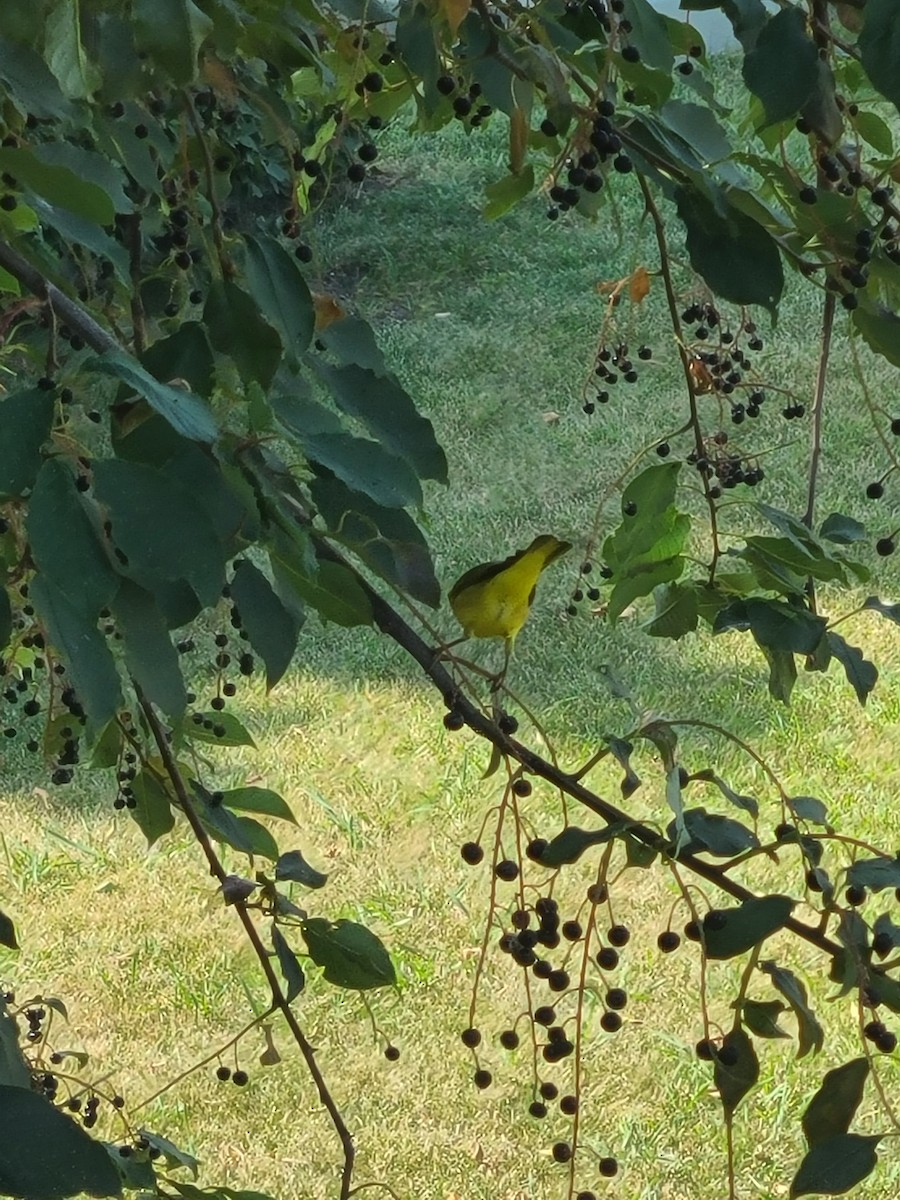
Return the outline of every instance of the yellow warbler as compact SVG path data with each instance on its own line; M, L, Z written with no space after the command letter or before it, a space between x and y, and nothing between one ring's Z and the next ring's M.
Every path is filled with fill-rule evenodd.
M538 579L548 565L571 548L571 543L560 540L551 535L542 535L535 538L529 546L502 561L481 564L464 573L453 585L449 593L450 605L467 637L487 638L496 637L505 639L507 660L517 634L527 620L535 594Z

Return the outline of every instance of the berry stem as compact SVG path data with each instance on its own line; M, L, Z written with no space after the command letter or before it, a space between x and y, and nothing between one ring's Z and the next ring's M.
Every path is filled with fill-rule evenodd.
M823 308L820 348L812 409L811 445L808 478L807 507L802 521L810 530L813 524L818 476L822 447L822 420L827 370L829 361L835 310L835 294L826 290ZM815 593L810 593L813 601Z

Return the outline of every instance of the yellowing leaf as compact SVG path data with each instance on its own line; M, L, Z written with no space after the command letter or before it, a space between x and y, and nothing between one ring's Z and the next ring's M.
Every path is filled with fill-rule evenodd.
M312 293L315 316L315 330L319 332L325 329L336 321L347 315L342 306L331 295L320 293Z
M451 34L455 36L462 22L469 12L471 5L471 0L440 0L440 10L450 29Z
M648 294L650 290L650 278L646 268L640 265L632 274L629 281L629 296L633 303L641 303Z

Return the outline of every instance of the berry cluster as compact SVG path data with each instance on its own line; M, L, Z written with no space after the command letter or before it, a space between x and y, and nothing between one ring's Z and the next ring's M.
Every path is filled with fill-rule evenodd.
M612 120L616 110L613 100L605 99L598 103L596 113L589 126L583 127L572 144L571 149L556 172L549 190L549 196L552 203L547 212L548 219L555 220L562 214L578 206L583 194L594 194L600 191L604 184L603 170L609 162L617 173L626 174L633 170L632 161L623 150L622 141ZM549 116L541 123L541 132L548 137L556 137L559 131Z
M607 404L610 399L610 389L615 387L620 380L627 384L633 384L639 381L638 363L649 361L652 357L652 348L642 343L637 349L632 358L628 342L623 341L613 346L608 346L603 338L598 348L592 374L583 394L582 410L588 415L592 415L596 410L596 404Z
M455 77L449 74L443 74L436 80L436 87L439 93L448 98L452 97L451 106L455 119L468 128L477 128L485 123L493 112L491 105L479 102L482 95L482 86L476 81L469 82L461 77Z

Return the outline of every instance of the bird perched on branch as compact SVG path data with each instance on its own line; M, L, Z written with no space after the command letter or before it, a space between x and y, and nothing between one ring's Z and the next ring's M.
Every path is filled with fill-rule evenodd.
M452 586L449 593L450 605L466 637L505 639L505 654L501 678L505 673L516 636L528 618L535 595L538 579L547 566L570 549L572 544L551 535L540 535L526 548L501 561L480 564L465 572Z

